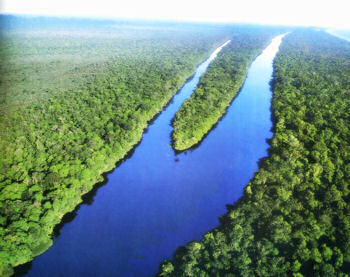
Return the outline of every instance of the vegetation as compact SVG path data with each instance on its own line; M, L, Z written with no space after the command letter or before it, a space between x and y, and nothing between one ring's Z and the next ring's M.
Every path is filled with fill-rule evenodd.
M347 276L350 271L350 196L349 192L350 164L350 44L323 32L311 31L296 31L286 37L275 60L273 111L274 117L274 136L271 142L270 156L262 161L260 169L244 190L244 195L234 206L230 206L226 215L221 218L219 227L206 234L201 242L193 242L175 252L173 261L164 261L160 267L159 276Z
M212 63L202 77L200 83L195 91L189 99L185 101L175 116L173 123L174 130L172 135L174 148L179 151L186 150L201 141L202 139L222 116L239 90L243 83L248 70L249 65L253 59L267 44L272 37L272 32L261 32L258 36L256 33L248 34L243 34L233 37L230 43L219 53L217 58Z
M82 201L81 196L91 190L94 184L102 180L102 173L112 169L141 138L144 129L149 121L162 109L188 77L193 73L196 65L216 47L225 41L231 30L209 26L200 27L192 26L174 26L158 28L154 26L107 26L91 29L78 25L67 29L55 26L54 19L49 29L37 28L23 28L9 24L1 31L0 58L1 90L0 180L0 276L13 274L13 267L27 262L47 249L52 243L53 227L60 222L63 215L71 211Z

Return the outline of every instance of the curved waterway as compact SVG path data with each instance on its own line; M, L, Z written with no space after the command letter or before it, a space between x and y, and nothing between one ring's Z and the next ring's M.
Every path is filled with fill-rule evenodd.
M171 120L185 99L189 97L198 84L200 77L224 45L219 48L203 63L198 67L192 79L188 80L170 104L156 119L150 126L132 155L107 176L107 183L98 189L91 203L81 205L74 220L64 224L50 249L35 259L26 276L151 276L155 274L161 261L166 258L171 258L174 250L192 240L199 240L205 233L218 225L218 217L226 212L225 204L234 202L242 195L243 189L258 168L258 160L267 155L268 144L266 140L272 137L272 126L270 109L272 93L269 85L273 72L272 64L283 36L279 36L253 61L243 88L219 123L196 149L176 155L170 145Z

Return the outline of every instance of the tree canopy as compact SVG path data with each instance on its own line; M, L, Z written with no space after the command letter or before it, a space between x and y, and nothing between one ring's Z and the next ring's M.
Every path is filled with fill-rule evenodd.
M185 150L199 143L223 115L233 99L237 94L245 79L249 66L253 59L268 43L275 33L271 32L269 29L264 32L243 33L232 37L230 43L222 49L218 56L212 63L202 77L198 86L190 98L185 101L175 116L173 123L174 130L172 134L173 145L174 149L180 151Z
M270 143L269 157L263 160L259 170L245 188L244 195L238 202L228 208L227 212L220 220L220 226L205 235L202 241L190 243L176 251L171 261L164 261L160 266L158 276L348 276L350 269L350 196L349 192L350 166L350 44L320 31L306 31L298 30L285 37L274 64L274 95L272 104L274 120L274 136Z
M147 29L130 26L85 28L80 27L60 29L54 26L50 28L2 30L0 48L1 98L0 171L0 275L11 275L13 267L27 262L47 249L52 243L53 227L59 223L64 215L73 210L82 201L81 196L91 190L93 185L103 180L101 174L110 170L139 142L148 123L170 100L173 95L193 72L197 64L226 39L232 30L213 27L188 27L184 29L176 26L157 28L151 26Z

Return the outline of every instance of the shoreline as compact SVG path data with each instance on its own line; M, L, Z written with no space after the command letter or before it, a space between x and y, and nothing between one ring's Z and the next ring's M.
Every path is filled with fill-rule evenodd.
M129 142L128 147L124 147L123 151L116 156L116 159L110 158L105 167L97 172L94 176L92 181L89 186L89 190L82 193L79 198L75 198L76 201L74 203L70 202L71 210L70 208L62 214L59 218L59 222L54 225L50 234L51 242L49 246L39 254L34 256L31 260L13 267L15 275L21 274L21 267L25 267L32 262L33 259L46 251L51 247L53 243L53 238L57 236L55 236L65 224L64 218L73 216L79 209L81 205L85 204L84 197L93 191L97 186L97 190L101 185L102 187L107 180L107 175L115 170L122 163L127 159L130 158L137 147L141 142L144 134L147 130L147 129L157 118L171 103L173 99L178 93L187 81L192 79L198 67L204 62L212 56L213 49L210 49L207 53L203 54L200 60L193 69L188 77L183 77L181 84L170 97L169 97L161 104L161 108L157 110L153 114L146 122L139 127L138 134ZM219 47L214 46L214 53ZM8 275L11 276L12 274Z

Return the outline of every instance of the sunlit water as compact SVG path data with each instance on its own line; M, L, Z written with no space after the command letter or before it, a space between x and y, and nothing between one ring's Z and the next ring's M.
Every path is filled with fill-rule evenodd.
M270 106L272 94L269 83L273 72L272 63L283 37L278 35L253 63L249 70L248 76L241 91L217 126L196 149L176 155L170 145L171 120L185 99L189 97L197 85L200 77L221 48L216 50L209 59L198 67L193 78L189 80L174 98L172 102L149 127L142 140L131 157L125 161L109 175L107 184L98 189L92 203L82 205L73 221L65 224L49 250L34 260L27 276L149 276L155 275L162 260L170 257L178 247L192 240L199 240L203 234L218 225L218 217L226 212L225 205L234 202L242 195L243 189L258 168L257 161L267 155L268 144L265 140L272 137L272 127Z

